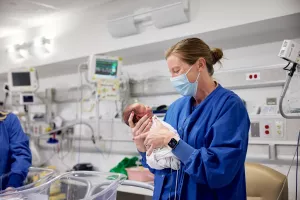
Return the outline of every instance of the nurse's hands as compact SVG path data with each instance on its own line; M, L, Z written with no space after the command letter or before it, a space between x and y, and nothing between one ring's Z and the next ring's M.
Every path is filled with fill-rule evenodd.
M163 147L168 145L168 144L171 139L172 138L176 136L175 133L172 132L162 124L159 120L155 119L154 119L157 124L157 127L156 127L150 131L139 135L134 138L138 140L143 139L145 139L144 144L146 146L147 150L147 154L149 157L152 153L154 149Z
M142 152L146 152L147 150L144 144L145 137L141 138L136 138L136 137L146 133L149 131L152 125L152 121L150 117L146 115L144 116L135 124L133 122L134 113L132 112L129 118L128 122L130 127L131 127L134 143L135 143L138 150L138 151Z

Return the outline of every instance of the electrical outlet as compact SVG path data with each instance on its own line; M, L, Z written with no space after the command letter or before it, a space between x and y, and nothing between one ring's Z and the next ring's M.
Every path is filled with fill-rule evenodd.
M274 136L277 137L278 137L282 138L284 135L284 126L283 121L279 120L276 120L275 123L275 132Z
M247 73L246 76L246 80L249 81L256 80L260 80L260 73L259 72L255 72L253 73Z

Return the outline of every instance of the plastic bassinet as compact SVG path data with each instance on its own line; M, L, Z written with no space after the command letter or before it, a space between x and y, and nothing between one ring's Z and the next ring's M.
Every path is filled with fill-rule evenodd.
M124 175L112 173L108 173L89 171L75 171L73 172L67 172L47 181L40 181L39 184L33 184L18 188L14 191L10 191L6 193L0 195L0 199L23 200L46 200L50 199L69 200L116 200L117 192L118 185L127 177Z
M36 184L41 184L48 181L53 178L54 178L56 174L54 170L45 168L42 168L30 167L28 171L28 174L24 182L22 187L18 188L21 190L25 190L24 189L33 187ZM3 193L2 183L8 180L10 173L3 175L0 176L0 196L1 198L1 193Z

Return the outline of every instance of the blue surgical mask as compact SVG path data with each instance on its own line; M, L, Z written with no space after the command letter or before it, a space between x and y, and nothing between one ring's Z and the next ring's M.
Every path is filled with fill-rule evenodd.
M200 73L200 71L195 82L193 83L192 83L188 80L187 75L192 68L193 66L184 74L180 75L176 77L170 78L170 80L173 86L181 95L186 96L194 96L195 98L197 91L198 84L198 80Z

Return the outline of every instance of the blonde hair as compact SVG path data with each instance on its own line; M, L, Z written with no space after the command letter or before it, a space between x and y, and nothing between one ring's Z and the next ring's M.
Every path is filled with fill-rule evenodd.
M210 48L205 42L198 38L189 38L182 40L168 49L165 55L166 59L173 54L174 54L178 55L181 60L190 65L191 65L195 64L197 60L201 57L203 57L206 61L207 68L210 75L211 77L214 73L214 70L213 65L217 63L218 61L220 64L220 60L223 56L223 53L221 49L217 48L210 49Z
M0 121L1 121L5 120L8 114L7 112L1 111L0 112Z

